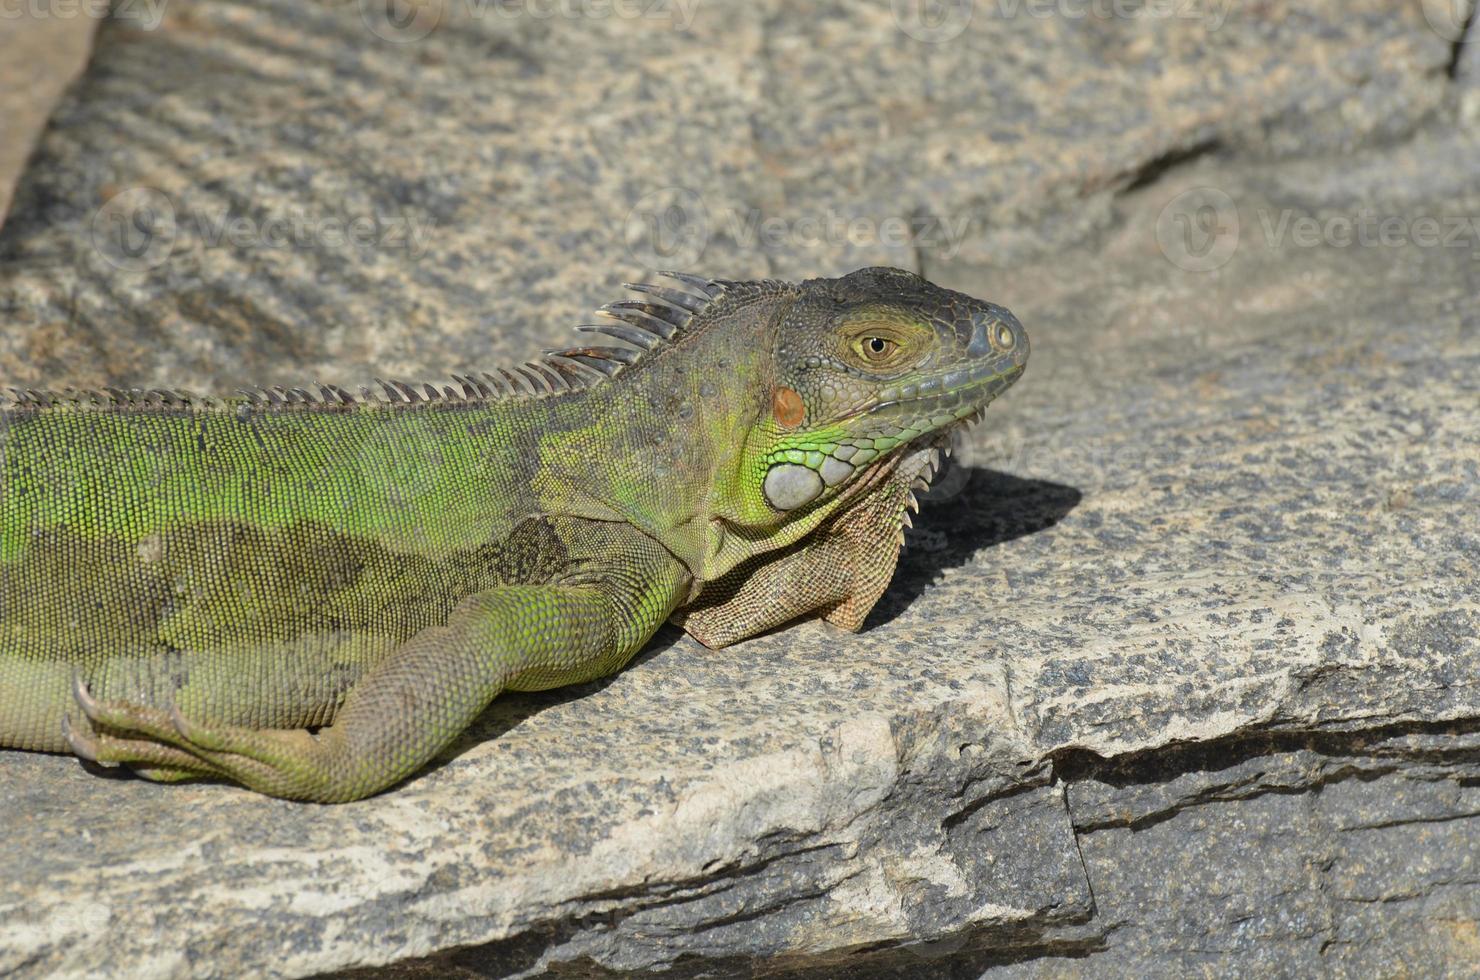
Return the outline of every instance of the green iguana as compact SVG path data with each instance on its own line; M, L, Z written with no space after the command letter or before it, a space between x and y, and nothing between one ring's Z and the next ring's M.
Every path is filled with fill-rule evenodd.
M1022 373L1030 346L1010 312L894 269L867 268L835 280L727 282L665 272L680 288L634 285L644 300L609 304L591 330L627 344L550 351L542 360L441 385L380 382L356 395L336 386L258 389L225 399L169 391L13 392L0 405L0 747L60 752L128 766L151 780L222 777L275 796L334 803L370 796L418 770L470 724L498 693L583 682L619 670L670 616L706 645L723 646L811 613L856 631L892 576L913 491L929 480L949 431L971 421Z

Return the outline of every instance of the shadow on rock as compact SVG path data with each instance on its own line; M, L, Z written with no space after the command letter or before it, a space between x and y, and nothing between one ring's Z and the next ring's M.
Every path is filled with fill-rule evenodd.
M944 472L928 496L923 498L915 529L907 533L906 546L891 585L870 614L864 626L866 631L892 621L922 594L946 570L969 563L983 550L1051 527L1068 514L1083 499L1080 491L1070 486L1041 480L1026 479L982 467L964 467ZM959 488L942 500L936 494L953 486Z

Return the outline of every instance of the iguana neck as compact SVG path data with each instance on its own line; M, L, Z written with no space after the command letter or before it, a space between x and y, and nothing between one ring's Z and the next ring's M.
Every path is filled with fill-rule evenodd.
M644 356L613 379L555 403L548 431L538 436L536 490L541 499L578 516L622 520L651 534L699 579L715 576L714 560L727 536L724 520L734 486L747 469L747 436L771 401L771 347L777 322L790 297L779 294L731 303L723 299L696 316L681 336Z

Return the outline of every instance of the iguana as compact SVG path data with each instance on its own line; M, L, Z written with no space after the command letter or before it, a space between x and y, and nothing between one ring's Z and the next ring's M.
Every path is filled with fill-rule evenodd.
M274 796L326 802L360 799L393 785L426 764L505 690L535 690L590 680L620 669L670 616L704 644L720 647L812 613L856 631L892 576L913 491L931 478L942 442L1021 375L1030 349L1023 327L1009 312L896 269L866 268L835 280L726 282L667 272L674 285L631 285L643 298L609 304L591 330L623 344L559 349L523 366L429 384L381 382L356 394L334 385L256 389L219 399L166 390L12 391L0 405L0 747L59 752L128 766L150 780L221 777Z

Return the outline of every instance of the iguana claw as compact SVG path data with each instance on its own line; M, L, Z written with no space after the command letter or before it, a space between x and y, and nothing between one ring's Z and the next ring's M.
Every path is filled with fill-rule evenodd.
M78 733L72 728L68 714L64 714L61 723L62 733L74 754L80 758L93 763L100 763L97 742Z
M215 744L216 740L211 739L205 729L187 720L180 710L178 703L172 703L169 712L169 719L177 733L190 744L201 748L212 749L219 749L219 745Z
M84 714L91 720L96 720L99 709L99 703L91 694L88 686L79 672L74 678L73 689L73 695L74 699Z

